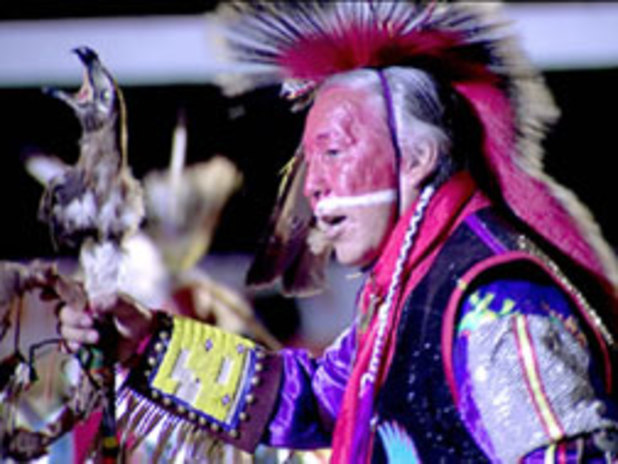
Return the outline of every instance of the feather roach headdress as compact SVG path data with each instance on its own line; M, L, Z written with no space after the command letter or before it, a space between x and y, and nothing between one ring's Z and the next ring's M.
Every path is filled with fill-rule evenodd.
M255 73L243 74L242 79L224 79L223 86L229 93L236 93L275 83L282 84L283 95L297 102L308 102L324 80L335 74L362 68L386 68L392 66L410 66L427 72L450 87L468 102L480 122L483 136L481 161L496 184L501 199L516 216L549 242L606 283L613 292L618 282L618 273L614 255L588 211L571 192L556 183L543 172L540 143L547 125L555 121L558 112L541 78L530 66L512 39L506 34L496 5L488 3L417 3L408 1L390 2L368 0L349 2L302 1L286 2L267 1L227 3L216 13L225 23L225 42L235 61L255 65ZM289 177L278 201L265 251L259 254L248 279L254 283L270 282L282 274L288 283L283 289L291 292L312 290L317 274L298 265L314 260L305 247L305 235L311 230L310 213L299 213L286 203L299 196L293 187L301 181ZM298 154L292 164L294 173L302 171ZM266 260L275 257L278 264L275 269L266 265ZM287 273L291 269L301 269L299 280Z

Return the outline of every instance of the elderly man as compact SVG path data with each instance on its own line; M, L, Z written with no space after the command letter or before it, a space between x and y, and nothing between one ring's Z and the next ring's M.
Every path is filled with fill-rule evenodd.
M618 456L618 416L612 396L616 328L605 325L616 311L616 271L614 257L594 226L576 214L585 210L567 191L547 178L524 154L538 158L539 130L555 113L540 81L505 40L496 38L493 21L470 6L419 6L407 3L337 2L332 4L246 5L226 17L239 57L272 65L275 76L294 79L285 83L297 101L311 102L296 163L306 167L303 192L314 214L306 228L339 262L362 269L367 276L358 298L357 318L318 360L297 349L268 353L249 341L195 322L144 311L125 299L113 312L119 334L118 360L134 367L121 394L128 404L127 430L149 429L143 422L166 421L163 428L179 427L199 451L200 433L211 433L250 451L259 443L302 449L333 446L332 462L572 462L609 462ZM63 335L71 346L100 342L93 315L65 306L60 313Z

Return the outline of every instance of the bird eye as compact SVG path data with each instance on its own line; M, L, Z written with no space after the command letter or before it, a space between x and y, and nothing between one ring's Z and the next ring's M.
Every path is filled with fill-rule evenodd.
M106 102L109 102L111 99L111 91L108 89L106 89L101 92L101 99Z

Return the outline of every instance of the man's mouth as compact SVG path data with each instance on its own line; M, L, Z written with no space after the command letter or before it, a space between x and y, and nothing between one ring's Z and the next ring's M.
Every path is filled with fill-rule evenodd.
M328 239L333 239L341 233L342 227L348 216L336 214L324 214L317 216L317 224L319 229L325 234Z
M319 218L319 220L323 221L325 223L330 226L335 226L343 222L346 218L346 216L342 215L327 215Z

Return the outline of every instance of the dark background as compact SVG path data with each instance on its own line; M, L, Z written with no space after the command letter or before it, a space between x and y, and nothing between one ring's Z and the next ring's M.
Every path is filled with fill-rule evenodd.
M54 0L22 0L13 2L5 1L0 6L0 18L7 19L26 19L76 17L131 15L189 14L199 13L213 9L221 1L232 1L230 0ZM581 3L581 0L547 0L542 3ZM535 3L528 0L509 0L504 3ZM594 0L584 3L603 3ZM334 1L357 1L355 0L330 0Z
M222 154L231 158L244 173L245 181L242 189L228 205L213 245L212 252L252 252L267 220L277 188L279 170L291 155L301 132L302 114L290 115L287 104L277 98L278 89L264 89L233 100L223 98L214 86L179 85L160 87L123 86L129 113L129 159L137 178L154 168L166 168L169 159L172 132L178 110L185 110L188 121L188 163L202 161L215 154ZM618 105L618 67L614 69L559 71L545 73L546 79L562 111L562 117L546 141L546 167L551 175L571 188L592 210L611 244L618 247L618 221L615 217L615 158L618 152L616 119L612 112ZM2 119L0 149L0 192L2 196L3 226L0 255L4 259L25 259L54 253L45 226L37 222L36 215L41 188L23 169L23 157L32 150L55 154L68 162L76 160L80 129L70 109L62 103L44 95L36 88L0 89L0 115ZM0 11L1 19L24 19L152 14L183 14L204 12L216 6L214 1L129 1L107 2L73 0L61 2L3 2Z
M227 205L212 251L251 251L267 220L277 188L277 174L292 153L301 131L302 115L290 115L287 105L277 99L277 89L264 89L237 100L224 99L213 86L174 86L170 87L125 87L124 92L128 109L129 139L129 161L136 177L140 178L152 169L163 169L168 166L171 149L172 135L178 111L182 109L187 117L188 144L187 163L202 161L216 154L222 154L232 159L244 175L243 186ZM53 252L46 227L36 219L42 187L24 170L23 159L28 153L40 151L56 155L72 164L77 158L81 129L70 108L63 103L45 95L38 89L0 89L0 110L4 128L0 151L3 157L0 175L0 189L3 199L5 224L0 256L13 259L48 255ZM242 117L229 117L238 112L245 112Z

